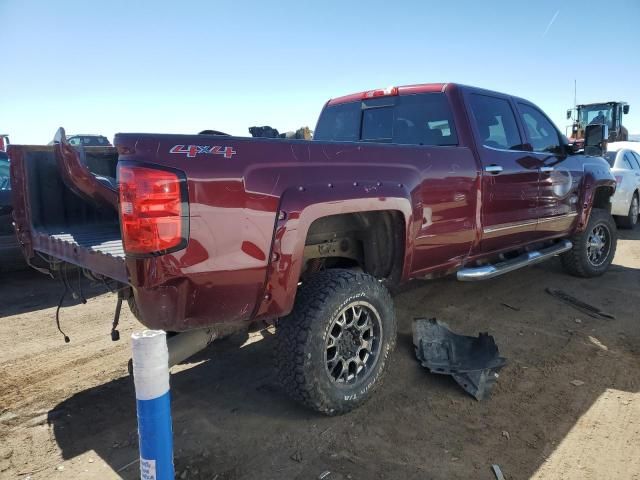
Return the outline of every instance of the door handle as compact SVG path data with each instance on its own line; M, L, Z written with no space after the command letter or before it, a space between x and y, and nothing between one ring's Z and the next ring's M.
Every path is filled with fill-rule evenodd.
M542 166L541 168L540 166L540 171L543 172L550 172L554 170L554 167L550 166Z
M493 165L489 165L484 168L485 171L494 175L496 175L502 172L503 171L503 167L498 165L492 164Z

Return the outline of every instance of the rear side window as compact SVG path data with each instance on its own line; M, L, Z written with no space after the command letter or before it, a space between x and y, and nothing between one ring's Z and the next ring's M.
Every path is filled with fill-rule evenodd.
M638 153L634 152L630 152L635 159L639 170L640 170L640 155Z
M360 136L360 128L361 106L360 102L354 102L330 106L324 109L317 125L314 135L314 139L325 141L358 141Z
M440 146L457 145L458 142L452 115L449 103L444 94L434 93L430 94L423 94L399 96L396 102L393 130L393 142L400 144L435 145Z
M518 129L515 115L508 100L500 98L477 94L472 94L470 101L471 107L482 144L489 147L510 150L521 150L523 147L521 138Z
M458 141L452 114L448 101L444 94L433 93L429 94L403 95L396 97L390 97L330 106L323 111L314 134L314 139L326 141L360 141L414 145L423 145L442 146L457 145Z

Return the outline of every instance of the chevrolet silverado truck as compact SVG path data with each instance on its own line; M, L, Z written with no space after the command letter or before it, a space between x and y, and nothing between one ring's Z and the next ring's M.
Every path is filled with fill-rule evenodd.
M329 415L344 413L361 404L380 384L387 360L396 342L396 321L390 290L413 279L455 274L460 281L484 280L558 255L569 274L592 278L607 271L616 250L617 232L609 210L616 183L603 157L576 152L542 110L522 98L450 83L396 87L348 95L327 101L320 115L313 140L223 137L213 135L117 134L113 147L78 148L70 145L60 128L53 146L10 146L15 228L27 261L42 272L62 274L64 264L72 264L89 277L112 285L146 327L174 332L210 332L211 337L248 327L252 322L275 322L277 372L286 391L307 406ZM585 141L594 150L606 137L606 127L594 124Z

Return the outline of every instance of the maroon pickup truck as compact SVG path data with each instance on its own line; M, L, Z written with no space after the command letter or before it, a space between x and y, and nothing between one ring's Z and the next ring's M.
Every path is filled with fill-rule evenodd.
M286 390L305 404L328 415L346 412L364 401L379 384L389 353L395 345L396 322L389 290L412 279L454 274L462 281L484 280L559 254L568 273L584 277L598 276L608 269L616 249L616 227L610 215L610 199L616 185L605 159L576 152L546 115L531 102L508 95L455 84L424 84L363 92L329 100L322 111L312 141L201 135L117 134L114 147L76 148L69 144L61 128L52 147L10 146L15 227L27 260L36 268L60 274L65 263L76 265L89 277L112 284L146 327L174 332L207 332L209 340L261 320L277 323L277 370ZM587 147L597 151L606 133L604 126L594 125L587 136Z

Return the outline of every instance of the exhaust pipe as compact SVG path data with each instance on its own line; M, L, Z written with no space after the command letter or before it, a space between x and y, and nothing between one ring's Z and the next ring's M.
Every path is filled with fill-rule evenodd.
M205 348L217 338L218 334L211 328L205 328L181 332L167 338L168 356L168 364L169 368L180 363L194 355ZM133 375L133 366L131 358L128 363L128 370L130 375Z
M169 367L176 365L189 358L205 348L217 338L217 335L212 328L205 328L182 332L168 338L167 343L169 355Z

